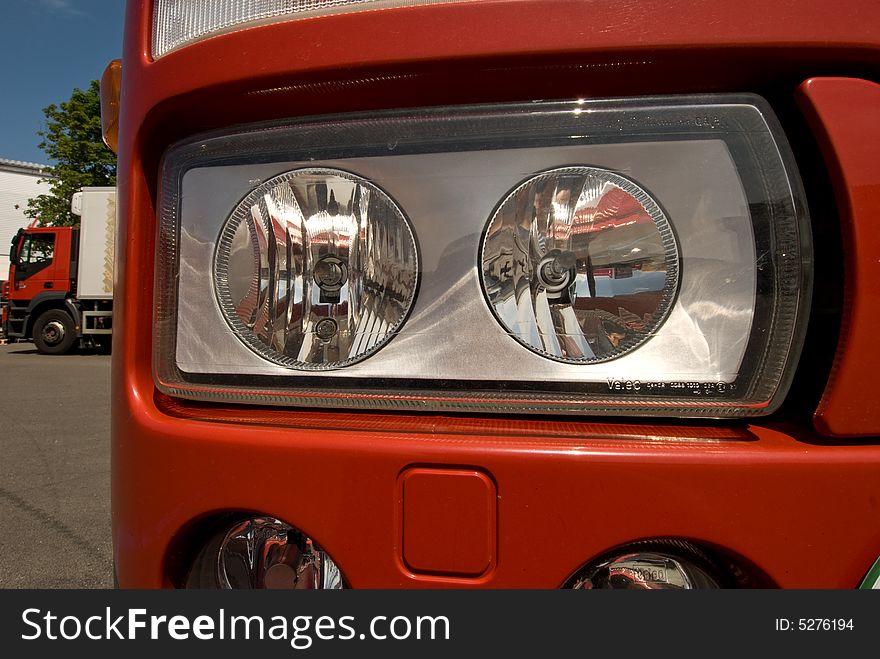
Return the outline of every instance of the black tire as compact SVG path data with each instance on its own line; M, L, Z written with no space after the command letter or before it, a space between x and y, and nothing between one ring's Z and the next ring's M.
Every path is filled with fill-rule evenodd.
M63 354L69 351L77 339L74 322L68 313L59 309L50 309L41 314L33 325L33 340L38 351L43 354Z

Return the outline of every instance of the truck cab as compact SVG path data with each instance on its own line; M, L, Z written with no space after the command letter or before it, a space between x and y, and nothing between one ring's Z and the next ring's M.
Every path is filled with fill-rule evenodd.
M79 230L72 227L57 227L39 228L33 227L19 230L13 239L10 254L8 314L5 324L5 333L8 338L33 338L38 349L47 354L65 352L73 346L78 328L73 314L66 303L75 281L70 274L75 271Z
M873 386L880 364L874 329L880 321L878 278L880 3L765 0L621 3L610 0L417 0L245 3L128 0L122 76L108 68L108 143L118 144L120 223L112 391L113 539L117 583L126 588L663 588L722 587L847 588L878 584L873 566L880 552L880 408Z

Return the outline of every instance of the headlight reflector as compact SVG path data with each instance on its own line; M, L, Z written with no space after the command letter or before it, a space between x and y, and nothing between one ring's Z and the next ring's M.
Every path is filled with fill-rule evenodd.
M339 170L306 168L284 173L259 185L237 205L220 234L214 269L216 290L223 314L237 336L259 355L274 362L302 370L342 367L365 358L386 344L406 316L414 299L418 275L418 260L414 237L406 219L386 193L362 178Z
M612 358L635 348L652 334L668 313L678 284L678 250L671 227L657 203L635 183L613 172L590 167L565 167L531 177L512 191L497 209L486 230L481 253L481 271L484 290L499 321L512 336L537 353L571 363L586 363Z

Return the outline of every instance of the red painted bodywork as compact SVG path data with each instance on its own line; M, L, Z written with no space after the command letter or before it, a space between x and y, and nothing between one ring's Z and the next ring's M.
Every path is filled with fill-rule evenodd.
M799 88L800 101L818 138L835 185L846 248L845 270L846 278L845 320L833 370L815 418L817 429L831 436L876 436L880 427L880 407L877 403L877 393L871 385L876 373L880 372L880 348L876 330L880 321L880 180L880 85L867 81L842 78L809 79Z
M195 520L226 510L259 511L295 524L330 553L352 587L558 587L582 564L618 545L645 538L682 537L741 558L771 584L786 587L850 588L856 586L880 552L880 446L875 438L847 443L825 441L805 414L734 424L615 420L599 421L339 413L179 403L156 393L150 368L156 183L161 153L175 140L201 130L282 117L423 105L714 91L756 91L791 99L799 82L834 70L864 75L880 71L880 6L871 0L845 2L754 0L742 2L486 0L332 16L263 26L202 41L152 62L149 56L150 3L131 1L127 17L120 131L118 250L113 362L113 529L118 580L123 587L160 587L174 584L176 560L199 546L187 531ZM443 469L466 479L468 473L484 475L496 490L495 544L467 547L457 570L445 544L417 541L416 564L430 568L417 575L405 559L401 482L412 469ZM467 485L435 491L457 502L477 497ZM462 522L477 529L491 512L478 506ZM481 553L491 553L490 567L475 575Z
M479 470L442 467L414 467L401 474L398 487L400 542L402 557L401 570L419 573L424 579L435 575L441 579L452 577L487 580L496 564L497 490L491 478Z

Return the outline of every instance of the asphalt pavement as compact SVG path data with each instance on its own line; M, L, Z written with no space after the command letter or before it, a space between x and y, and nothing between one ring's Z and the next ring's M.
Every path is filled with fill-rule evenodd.
M0 346L0 588L104 588L113 586L110 517L110 406L110 356L75 352L69 355L49 356L38 354L30 342Z

